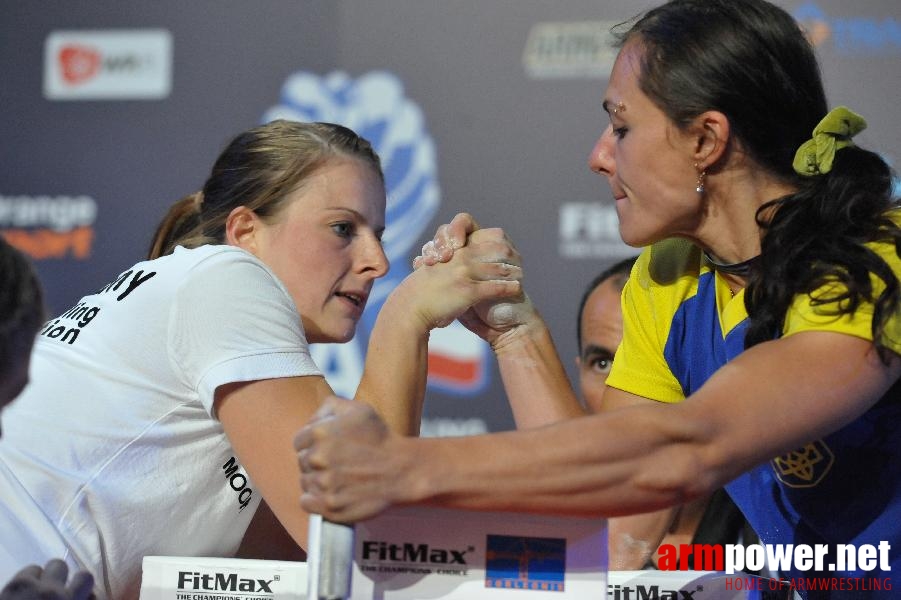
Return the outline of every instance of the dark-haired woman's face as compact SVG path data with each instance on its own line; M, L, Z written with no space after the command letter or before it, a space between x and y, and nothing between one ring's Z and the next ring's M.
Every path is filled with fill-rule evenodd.
M607 177L615 200L622 238L628 244L638 247L678 234L691 236L700 224L703 208L701 195L696 191L697 171L694 166L695 141L675 127L665 114L640 90L638 78L642 48L634 41L626 44L615 62L604 98L604 106L611 122L596 143L589 158L589 165L592 170Z

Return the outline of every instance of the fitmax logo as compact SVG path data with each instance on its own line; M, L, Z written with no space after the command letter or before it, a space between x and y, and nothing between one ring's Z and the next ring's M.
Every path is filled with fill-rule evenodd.
M598 203L583 203L572 202L562 204L559 209L559 254L565 258L603 258L608 260L632 255L637 251L624 243L619 233L619 221L615 207Z
M274 580L240 578L235 574L216 573L212 574L202 574L198 572L179 571L178 585L177 589L181 591L188 590L218 591L229 592L274 593L270 586Z
M379 541L363 540L363 560L373 560L412 563L427 563L467 565L465 556L472 548L465 550L444 549L431 547L427 544L416 544L410 543L396 544Z
M632 586L608 585L608 597L612 600L694 600L694 594L701 589L692 590L680 590L662 589L657 585L643 585L640 584Z

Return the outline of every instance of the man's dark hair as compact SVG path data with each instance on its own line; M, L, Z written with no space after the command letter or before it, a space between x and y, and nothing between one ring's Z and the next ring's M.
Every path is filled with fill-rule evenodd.
M596 276L587 287L583 294L578 308L577 319L577 339L579 351L581 351L581 324L585 305L588 298L594 290L606 280L613 278L619 289L622 290L638 257L632 256L613 264Z

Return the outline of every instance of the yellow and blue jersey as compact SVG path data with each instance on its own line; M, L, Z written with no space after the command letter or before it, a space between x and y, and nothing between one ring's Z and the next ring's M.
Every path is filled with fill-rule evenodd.
M727 485L727 490L765 543L800 544L877 544L884 539L890 542L892 567L901 568L901 384L897 383L877 404L851 424L830 435L751 470ZM684 240L669 239L644 249L623 292L624 339L616 354L607 385L661 402L677 403L698 390L718 368L743 351L747 317L742 291L733 297L726 282L710 265L699 248ZM872 305L861 305L853 314L836 316L834 307L815 302L835 292L828 285L810 294L798 295L787 313L781 336L812 330L836 331L871 340ZM883 343L901 355L901 315L896 315L887 323ZM876 244L872 246L901 278L901 262L892 244ZM856 571L841 576L888 576ZM882 282L872 278L877 294L882 288ZM811 577L811 573L787 573L788 576Z

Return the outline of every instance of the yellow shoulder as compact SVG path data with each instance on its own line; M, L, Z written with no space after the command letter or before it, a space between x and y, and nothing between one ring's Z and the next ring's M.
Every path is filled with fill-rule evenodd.
M670 238L656 243L643 250L632 272L632 277L637 276L639 282L643 288L669 286L684 278L695 280L706 267L702 267L702 253L696 245L687 240L679 238Z

